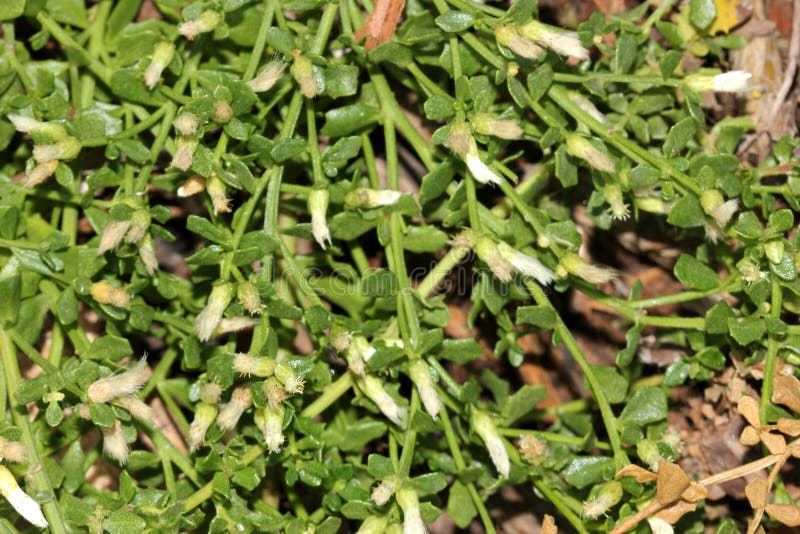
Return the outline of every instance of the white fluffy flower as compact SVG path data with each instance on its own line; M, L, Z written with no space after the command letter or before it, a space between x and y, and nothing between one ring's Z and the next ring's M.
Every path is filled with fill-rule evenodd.
M534 278L538 282L543 285L547 285L554 281L555 277L552 271L544 265L536 258L523 253L513 248L504 242L498 242L498 249L501 256L506 260L519 272L523 275Z
M479 154L476 152L468 152L465 157L465 162L470 172L476 180L484 184L500 184L500 178L481 160Z
M421 517L420 506L419 500L416 491L410 488L400 488L394 496L403 511L403 534L427 534L427 529Z
M233 285L228 283L224 283L213 286L206 306L197 316L195 322L194 330L197 336L200 341L207 341L212 335L217 328L221 320L224 312L233 297Z
M524 36L534 41L540 45L548 48L558 54L576 58L580 60L589 60L589 52L582 44L577 33L560 29L533 20L520 27L520 33Z
M491 416L487 413L475 410L473 413L472 420L472 425L473 429L484 442L491 459L500 475L507 478L510 471L510 461L508 453Z
M49 526L42 512L40 505L23 491L17 483L12 473L4 466L0 465L0 492L8 501L15 510L27 521L37 527L41 528L45 528Z

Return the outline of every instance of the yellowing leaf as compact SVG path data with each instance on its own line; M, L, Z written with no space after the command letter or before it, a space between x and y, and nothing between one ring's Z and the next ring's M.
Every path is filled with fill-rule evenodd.
M717 15L708 30L709 35L714 35L718 33L727 33L740 22L737 11L739 0L714 0L716 7Z
M786 504L770 504L766 506L765 511L769 516L783 524L791 527L800 526L800 508L794 505Z
M752 508L760 508L766 506L766 501L768 489L768 482L766 478L760 477L754 479L745 487L745 494Z
M680 498L681 494L690 486L691 481L684 471L676 464L663 461L659 463L659 469L657 477L657 484L656 497L659 502L665 505L671 504Z

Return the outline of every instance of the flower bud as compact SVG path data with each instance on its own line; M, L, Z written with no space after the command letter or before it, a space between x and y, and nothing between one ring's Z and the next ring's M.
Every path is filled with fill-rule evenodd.
M233 110L229 102L223 100L215 102L213 111L211 119L216 124L227 124L233 116Z
M277 60L272 60L258 73L256 77L247 83L254 92L264 92L269 90L275 85L282 75L286 65L283 61Z
M82 147L81 142L76 138L68 135L53 144L42 144L34 146L33 153L34 159L40 164L54 160L71 160L78 156Z
M583 61L589 59L589 52L582 44L577 33L546 25L536 20L532 20L519 28L519 33L523 36L535 42L541 46L548 48L558 54L579 59Z
M104 378L97 380L90 385L87 390L87 395L90 401L94 403L106 403L113 399L131 396L138 392L147 380L149 376L149 369L144 358L142 358L130 369L120 374Z
M587 139L578 134L569 134L566 139L566 148L568 153L577 158L582 159L587 162L590 166L600 171L611 173L615 172L616 168L614 160L606 153L599 149Z
M103 427L101 429L103 436L103 448L106 455L110 458L117 461L117 463L123 466L127 463L129 452L128 444L126 442L120 421L116 420L113 427L109 428Z
M222 318L218 324L211 337L218 337L229 333L236 332L252 327L258 324L258 321L249 317L235 317L231 318Z
M272 408L277 408L289 397L283 386L274 376L270 377L264 382L263 387L267 399L268 405Z
M237 353L234 357L233 364L233 368L236 373L248 376L254 375L258 377L267 377L272 375L275 370L276 365L275 360L269 357L259 357L250 355L246 353Z
M119 308L127 308L131 301L131 297L128 292L121 288L113 286L107 282L95 282L92 286L92 298L100 304L110 304Z
M371 495L371 499L376 505L381 506L387 503L396 492L402 486L402 479L396 475L388 475L374 488Z
M298 376L290 365L284 361L275 365L274 372L275 376L283 385L286 392L292 394L301 394L304 389L304 380L302 376Z
M205 441L206 434L209 428L217 416L218 412L218 407L214 404L209 404L202 402L196 405L194 418L189 428L188 444L191 452L196 451Z
M327 222L326 216L329 199L329 190L322 188L315 188L310 191L308 199L308 209L311 214L312 235L324 250L328 244L331 244L331 237Z
M337 352L342 353L346 351L350 346L352 335L346 328L339 324L335 324L331 327L330 334L330 344Z
M97 255L99 256L108 251L116 249L122 241L130 228L131 224L131 221L122 221L112 220L103 229L98 247Z
M350 371L359 376L364 376L366 369L366 363L376 351L369 343L365 337L361 336L353 336L349 341L348 347L346 351L346 357Z
M222 17L218 12L211 10L207 10L200 14L199 18L181 23L178 27L178 33L185 37L190 41L194 41L199 34L210 32L217 28L222 21Z
M25 445L18 441L8 441L3 438L0 438L0 460L3 460L14 463L25 463L27 460L27 449Z
M401 427L405 417L405 413L391 396L386 392L380 379L371 375L365 375L361 377L357 376L355 382L364 395L374 402L382 413L390 420Z
M567 91L567 95L572 102L593 118L599 122L605 124L607 119L603 113L599 111L592 101L587 98L581 93L577 91Z
M497 429L491 416L487 413L478 410L474 410L472 416L472 428L483 441L492 460L499 474L508 479L510 468L510 460L503 441Z
M541 58L546 54L545 50L530 40L522 36L516 26L508 24L499 24L496 28L494 33L497 43L509 49L519 56L531 60L537 60Z
M403 530L403 534L427 534L427 529L421 517L420 506L418 496L415 490L409 487L403 487L398 489L395 495L395 499L402 510L404 519Z
M765 279L768 273L760 270L760 266L756 262L749 258L744 258L737 263L737 267L742 276L743 279L746 283L751 284L758 282Z
M221 283L212 287L211 292L206 307L197 315L195 323L194 330L200 341L207 341L211 336L221 321L224 312L233 297L233 285L229 283Z
M173 121L173 125L176 131L182 136L186 137L193 136L197 133L200 123L200 118L192 112L184 111L177 116Z
M602 191L604 198L609 205L609 212L614 220L626 220L630 217L629 205L623 202L623 198L621 189L619 185L615 183L605 185Z
M23 491L17 483L12 473L4 466L0 465L0 492L17 512L22 517L27 521L37 527L46 529L49 525L42 512L40 505Z
M59 163L57 160L53 159L53 160L41 162L35 167L27 177L23 187L32 188L42 183L55 173Z
M116 400L115 403L125 409L136 419L146 423L153 424L155 420L155 415L153 409L137 397L133 396L123 397Z
M318 94L320 90L316 79L314 75L312 61L301 54L300 50L294 50L292 53L294 60L289 72L299 84L301 93L305 98L315 98Z
M213 208L216 213L225 213L230 212L230 200L226 194L226 188L224 183L217 175L212 173L208 179L206 185L207 191L211 199Z
M155 46L151 60L143 75L144 82L148 89L152 91L160 80L163 71L171 62L174 56L175 50L175 46L172 42L162 41Z
M177 169L182 171L186 171L192 166L194 153L199 143L198 139L191 137L185 137L179 136L176 140L176 150L171 161L171 165Z
M649 466L650 470L654 472L658 472L659 463L664 460L664 458L658 448L657 444L651 440L647 439L637 442L637 454L642 461Z
M784 254L784 243L778 239L767 242L764 246L765 254L770 262L774 264L778 264L782 261Z
M616 278L617 272L610 268L590 264L581 258L575 253L567 252L560 262L558 272L564 276L571 274L587 281L593 284L600 284L608 282Z
M582 515L590 519L594 520L607 513L611 507L617 504L621 499L623 495L623 489L622 485L619 481L613 480L602 484L596 492L596 495L584 502L582 506Z
M685 77L684 81L688 87L698 92L745 92L751 89L747 81L752 77L751 73L737 70L714 75L698 73L692 74Z
M487 264L491 271L501 282L506 283L510 282L513 278L514 268L513 264L502 255L498 246L492 239L486 236L475 233L472 237L475 252L482 261Z
M479 182L485 184L500 184L500 178L481 160L475 139L470 134L469 124L463 122L452 123L450 129L450 133L447 140L447 146L464 161L473 177Z
M146 209L138 209L133 212L130 220L131 224L125 236L125 241L134 244L140 242L146 234L151 222L151 217L149 213Z
M519 139L524 133L518 121L514 119L498 119L487 113L476 113L472 118L471 123L474 130L478 133L504 139L510 140Z
M540 234L537 238L537 246L541 248L548 248L551 246L552 242L550 238L547 234Z
M194 195L206 189L206 183L204 178L198 175L192 175L177 190L177 195L182 198Z
M67 130L61 125L56 123L39 121L33 118L21 115L11 114L7 116L18 132L26 133L30 133L36 143L54 143L68 136Z
M423 404L426 410L431 417L435 418L440 411L442 406L431 375L431 370L425 361L421 359L417 359L409 364L409 374L412 381L417 387Z
M738 208L738 202L735 198L725 201L720 191L716 189L708 189L703 191L700 198L700 202L704 212L708 215L712 217L720 228L724 228L728 223Z
M356 534L386 534L389 520L386 516L377 516L373 515L368 517L363 521Z
M245 310L252 315L261 313L263 306L260 295L256 287L251 283L246 281L238 284L237 287L237 297Z
M345 205L351 208L374 208L384 206L389 206L397 204L403 195L400 191L390 190L377 190L365 188L356 188L348 193L345 197Z
M547 285L554 281L554 275L552 271L541 263L538 259L523 253L514 249L506 243L501 241L497 243L497 248L501 257L508 262L519 272L523 275L534 278L538 282L543 285Z
M550 455L546 445L533 434L525 434L520 437L518 447L523 458L528 462L534 465L539 465Z
M139 243L138 247L140 259L142 260L146 270L150 276L154 275L158 268L158 260L155 251L153 239L149 234L146 234Z
M268 452L278 452L285 439L283 432L283 426L285 410L281 405L275 408L269 407L256 411L256 424L262 433Z
M218 403L220 399L223 389L221 385L217 383L213 382L209 382L204 384L200 392L199 399L204 403L213 405Z
M669 213L670 209L672 208L672 204L666 202L660 198L648 196L649 197L636 197L635 200L636 205L639 210L651 213L664 215Z
M236 387L232 394L231 399L228 403L220 405L217 421L218 426L224 431L228 431L235 428L244 411L248 409L252 406L252 401L249 383Z

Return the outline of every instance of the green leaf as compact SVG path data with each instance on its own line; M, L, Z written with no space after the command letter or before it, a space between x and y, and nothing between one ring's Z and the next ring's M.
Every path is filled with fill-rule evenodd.
M604 478L609 478L613 473L613 462L611 458L600 456L576 456L571 461L563 473L567 482L574 487L581 489L593 484Z
M635 391L635 392L628 401L619 419L624 423L628 422L643 425L666 419L668 407L666 395L661 388L645 386Z
M554 309L548 306L538 305L526 306L517 308L516 324L529 324L544 329L553 329L557 323L557 315Z
M429 473L418 476L411 479L411 483L418 493L420 497L437 494L447 486L447 481L443 473L438 472L433 473Z
M93 341L88 350L81 356L84 358L98 360L104 359L112 361L118 361L133 354L132 347L127 339L111 335L107 335L98 338Z
M445 95L434 95L426 100L423 107L426 117L430 120L441 120L449 118L455 114L455 105L456 103L454 99Z
M696 130L696 123L693 118L687 117L677 123L670 128L667 138L663 146L663 153L668 158L673 158L677 156L695 136Z
M114 142L115 145L130 159L137 163L144 164L150 160L150 152L141 141L132 139L121 139Z
M80 442L76 439L68 448L62 459L61 465L65 475L64 488L71 493L75 493L84 482L84 466L85 457Z
M145 105L154 106L160 106L165 100L159 91L150 92L139 75L138 70L134 68L128 68L126 69L118 69L112 74L110 82L112 91L120 98Z
M85 29L88 25L88 20L85 2L82 0L47 0L45 8L51 17L56 21L74 26L78 28ZM7 1L3 0L3 4Z
M463 364L481 357L483 353L482 347L473 339L448 339L443 341L442 346L442 350L439 357L445 359L458 363Z
M458 480L455 480L451 486L449 492L447 507L447 514L460 529L466 529L476 516L478 512L473 502L467 487Z
M399 289L399 282L395 273L386 269L378 269L363 277L361 282L362 292L365 296L378 297L392 296L396 295Z
M273 26L266 31L266 42L272 47L286 56L291 57L293 51L296 48L293 34L287 30L286 30Z
M276 163L281 164L302 154L308 150L307 141L304 139L297 137L282 140L275 144L270 153L271 157L275 160Z
M604 366L598 366L592 365L591 369L600 384L601 388L609 403L616 404L624 402L627 396L628 384L628 380L617 371L614 367Z
M689 10L689 20L695 27L701 30L707 29L713 22L717 15L717 9L714 0L691 0Z
M5 21L15 19L23 14L25 7L25 0L4 0L0 6L0 21Z
M113 427L117 420L114 411L110 405L102 403L104 404L90 404L90 418L94 424L102 427L109 428Z
M715 347L706 347L694 355L694 359L700 362L703 366L716 371L720 371L724 366L726 360L725 357L719 349Z
M546 93L552 84L554 77L554 73L549 64L545 63L535 69L528 75L526 80L529 93L531 98L534 102L538 102Z
M705 216L700 203L698 199L691 195L686 195L676 202L670 210L667 218L667 222L676 226L684 228L702 226L705 221Z
M277 249L279 245L275 238L269 235L264 230L256 230L243 235L239 245L236 250L233 257L233 264L239 266L244 265L248 265L263 258Z
M674 271L677 279L683 284L689 287L703 291L712 289L718 286L720 282L718 275L710 268L692 256L685 254L681 254L675 266Z
M751 211L746 211L739 214L734 229L740 236L746 239L758 239L763 234L763 229L756 215Z
M567 153L565 145L561 143L555 153L555 174L565 189L577 185L578 179L577 167L571 161Z
M738 319L734 318L728 319L728 326L730 334L740 345L745 346L756 341L763 340L766 330L766 326L764 320L758 317L750 316Z
M186 229L207 239L227 246L232 240L232 235L229 230L217 226L207 219L190 214L187 218Z
M474 21L474 16L468 13L457 11L449 11L435 18L435 24L445 31L450 33L463 31L471 27Z
M454 177L455 171L452 159L448 159L437 166L422 178L422 182L420 190L420 203L424 205L437 198L444 193Z
M423 225L421 226L410 226L407 231L403 236L402 244L403 248L415 253L430 253L437 252L444 249L450 238L448 234L444 232L435 226L429 225Z
M412 50L407 46L392 40L376 47L368 53L368 57L371 62L378 63L390 63L396 65L401 68L407 68L412 62L414 58Z
M710 334L723 334L729 332L728 321L736 316L730 306L725 301L721 300L709 309L705 316L705 324L706 332Z
M120 508L110 514L103 522L103 528L110 534L134 534L145 530L147 523L139 516L123 508Z
M501 417L501 424L506 427L510 427L515 422L535 409L538 404L547 398L547 394L546 387L542 385L524 385L506 401L502 408Z
M355 95L358 90L358 84L359 68L352 65L331 65L325 68L325 93L332 98L336 98Z
M391 459L385 456L373 453L368 456L367 470L371 476L378 480L382 479L389 475L394 474L394 468Z
M624 31L617 41L614 70L617 74L624 74L629 72L634 65L638 56L638 46L636 37L632 34Z
M680 359L670 365L667 369L664 375L664 385L671 387L677 386L683 384L688 377L691 369L691 364L684 359Z
M231 477L231 482L243 488L248 491L252 491L257 487L260 482L260 479L254 467L244 467L235 471Z
M674 71L680 63L682 56L680 52L673 50L668 50L664 55L659 63L659 67L663 78L667 79L671 77Z
M330 110L325 113L326 121L321 130L321 133L333 137L339 137L351 134L375 123L379 117L379 110L373 107L360 103L354 104Z

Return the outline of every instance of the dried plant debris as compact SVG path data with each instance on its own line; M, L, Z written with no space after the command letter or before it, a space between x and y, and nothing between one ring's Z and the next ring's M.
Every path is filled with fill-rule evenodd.
M0 2L0 450L0 530L70 532L214 532L360 533L483 532L755 532L800 525L800 390L800 235L795 228L800 178L794 129L800 29L800 2L695 0L685 2L401 0L193 0L7 0Z

